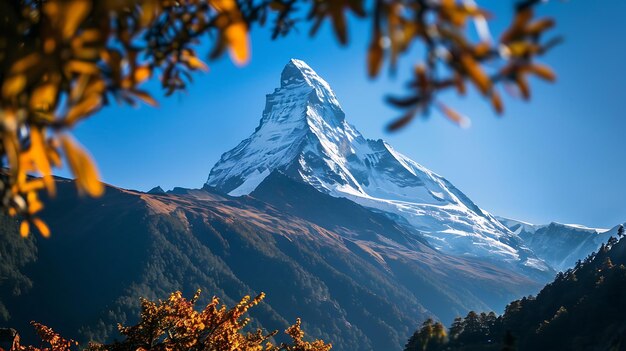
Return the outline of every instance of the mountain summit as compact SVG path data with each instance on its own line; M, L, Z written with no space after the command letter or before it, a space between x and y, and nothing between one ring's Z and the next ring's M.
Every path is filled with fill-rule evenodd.
M303 61L292 59L285 67L281 75L281 86L268 96L260 123L252 135L233 149L225 153L212 169L206 184L234 196L248 195L272 172L277 171L297 180L310 184L320 191L336 197L345 197L364 206L387 213L400 222L415 228L422 232L436 248L449 253L490 258L540 270L548 270L547 266L521 245L521 240L492 216L478 207L466 196L445 179L396 151L383 140L366 139L346 121L345 114L329 84L319 76Z

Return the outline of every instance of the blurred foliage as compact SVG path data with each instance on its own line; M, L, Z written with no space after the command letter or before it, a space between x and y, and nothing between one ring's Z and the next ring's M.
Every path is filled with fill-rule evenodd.
M151 301L142 298L140 321L135 326L125 327L119 324L118 329L124 339L110 344L90 343L85 351L178 351L199 350L234 351L329 351L332 346L320 340L309 342L304 340L304 333L301 329L301 320L298 320L284 332L292 339L290 343L275 344L270 340L278 332L265 333L259 329L254 332L244 332L250 318L243 318L249 309L263 300L263 293L252 299L246 295L234 308L228 309L216 297L200 312L194 308L201 291L198 291L191 300L183 298L181 292L172 293L167 300ZM74 341L65 339L48 327L35 322L31 323L44 344L49 345L44 347L22 346L19 341L19 335L13 343L13 347L8 351L69 351L75 349L78 344Z
M75 124L96 112L112 100L133 105L140 101L155 106L156 100L139 86L158 72L160 81L167 94L184 89L192 71L208 69L206 64L198 58L193 48L199 41L200 36L212 36L214 43L212 57L217 57L229 48L233 61L243 64L248 58L247 27L234 0L187 0L183 1L155 0L122 1L60 0L37 1L0 0L0 121L2 168L0 183L1 206L12 215L24 217L20 230L22 236L27 236L34 225L45 238L50 234L49 227L34 215L42 208L37 191L44 189L53 196L56 190L51 168L61 166L63 155L75 177L80 191L92 196L100 196L105 189L98 179L98 173L88 154L67 132ZM29 177L37 174L40 178Z
M476 314L473 310L464 318L457 317L449 328L449 336L445 341L434 331L437 324L427 320L408 342L406 351L431 350L592 350L626 350L626 296L623 292L626 282L626 242L621 235L619 239L612 237L596 251L583 260L579 260L574 267L564 272L559 272L553 282L545 286L536 297L530 296L511 302L500 317L493 312Z
M248 32L255 24L270 26L273 39L286 35L302 23L310 23L310 35L315 35L326 20L330 21L341 45L349 42L347 15L369 19L372 25L372 37L367 56L370 77L376 76L386 61L394 71L400 55L406 53L415 42L425 46L425 59L418 59L408 98L389 98L390 103L406 111L405 115L389 125L389 129L395 130L404 126L420 113L426 114L433 105L437 107L449 118L462 126L467 119L437 99L439 93L452 88L465 95L468 82L490 101L499 114L504 109L497 87L515 85L524 99L530 98L529 74L552 82L556 77L549 68L534 61L556 44L558 39L543 41L544 33L555 25L552 19L534 19L534 7L540 0L524 0L517 3L513 22L497 41L492 40L486 22L490 15L471 0L264 0L140 0L117 1L97 0L0 0L0 156L2 163L0 178L0 206L11 215L24 218L19 232L26 237L34 226L46 238L51 230L36 216L43 206L37 194L44 189L52 196L56 191L51 169L61 167L64 159L75 177L79 192L98 197L104 190L90 156L68 133L72 127L111 102L134 105L141 102L154 106L158 103L141 85L152 77L157 77L167 96L186 88L194 71L206 71L208 67L194 50L202 40L210 40L209 59L217 58L227 51L236 64L246 64L250 55ZM470 23L474 23L480 35L476 41L471 39Z

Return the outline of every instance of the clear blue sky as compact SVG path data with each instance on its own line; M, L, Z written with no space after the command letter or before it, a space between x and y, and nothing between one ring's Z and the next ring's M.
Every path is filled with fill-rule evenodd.
M77 128L76 135L97 159L104 181L120 187L143 190L159 185L166 189L176 186L196 188L202 186L212 166L223 152L233 147L252 132L260 119L265 97L279 84L279 75L285 63L292 57L305 60L333 86L350 122L368 138L384 138L398 150L448 179L484 209L496 214L539 223L556 221L608 228L626 219L626 114L623 109L626 98L626 26L624 20L626 0L573 0L569 2L554 1L540 7L540 14L554 16L558 21L557 33L565 34L566 42L546 57L544 62L556 67L559 78L555 85L534 81L531 103L508 99L505 118L497 118L484 101L475 95L462 99L451 96L450 105L472 117L472 128L460 129L436 113L396 134L385 133L384 125L399 113L385 104L383 98L386 93L401 93L412 57L405 57L396 79L385 76L373 81L366 78L364 56L369 30L363 22L353 21L350 46L343 48L339 46L327 27L313 41L307 37L305 28L289 38L272 42L267 32L257 30L252 37L253 60L243 68L234 67L227 57L212 63L210 73L197 76L187 93L161 100L161 107L114 107L106 109ZM496 16L493 29L496 33L509 21L511 1L492 0L479 2Z

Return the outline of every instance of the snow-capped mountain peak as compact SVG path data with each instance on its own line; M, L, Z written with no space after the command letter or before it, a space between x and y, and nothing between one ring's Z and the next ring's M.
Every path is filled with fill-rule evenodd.
M323 79L309 66L303 61L296 59L291 59L284 68L281 74L281 88L286 88L303 83L314 89L317 96L320 101L327 101L339 108L341 108L336 97L329 84Z
M223 155L211 171L206 184L236 196L250 194L272 171L279 171L290 177L312 185L320 191L336 197L344 197L365 206L387 213L402 223L416 228L424 234L434 246L444 251L466 255L492 258L545 270L546 266L521 245L518 237L489 214L479 208L466 196L445 179L398 152L384 141L367 139L346 121L345 114L329 84L302 61L292 59L285 67L281 75L280 87L267 96L266 105L259 125L251 136Z

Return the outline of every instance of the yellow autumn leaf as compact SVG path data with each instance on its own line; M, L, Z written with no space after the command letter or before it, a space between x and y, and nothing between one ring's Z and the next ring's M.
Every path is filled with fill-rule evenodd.
M140 22L142 26L148 26L157 16L160 11L160 2L156 0L143 0L141 8L141 13Z
M57 93L58 85L51 82L47 82L39 86L35 89L31 95L30 101L30 105L32 109L37 110L47 110L51 109L55 105Z
M90 157L83 148L78 145L72 138L66 135L62 135L60 138L63 149L71 169L76 178L77 185L80 190L84 191L89 195L93 197L100 197L104 192L104 186L99 180L98 172Z
M152 72L152 71L149 66L140 66L135 69L134 74L134 79L136 84L140 84L146 80L151 76Z
M8 98L15 96L19 94L23 91L26 86L27 82L26 76L23 74L18 74L9 77L5 80L2 86L2 93L3 97Z
M249 51L249 41L246 24L242 21L241 21L228 26L225 30L225 35L229 44L229 50L231 58L237 65L244 65L248 62L250 54Z
M102 100L101 96L96 94L92 94L87 97L77 104L71 107L64 121L71 126L83 118L94 112L101 107Z
M76 73L81 74L94 75L99 74L100 70L96 64L96 63L84 61L76 60L72 60L67 63L65 67L68 72Z
M224 30L224 36L229 47L229 51L231 58L236 65L243 65L247 63L250 55L249 51L249 40L247 28L235 0L209 0L210 5L220 13L224 13L227 14L231 22Z
M43 204L38 200L30 202L29 201L28 208L28 213L31 214L31 215L36 213L43 209Z
M186 62L189 68L194 69L205 71L205 72L208 71L208 66L201 60L195 56L190 56L186 58Z
M25 220L23 220L20 225L20 235L24 238L26 238L28 235L30 231L30 227L29 223Z
M44 138L41 131L37 128L31 128L31 148L30 150L31 156L36 168L42 176L43 181L47 190L50 195L55 195L55 184L52 175L51 166L47 156L46 148Z
M455 0L441 0L440 2L440 6L443 8L447 9L454 8L455 6Z
M91 28L93 29L87 29L83 30L81 35L80 38L83 42L88 43L94 42L100 40L101 36L101 34L99 30L95 29Z
M27 197L28 196L32 194L36 195L36 191L43 189L45 186L43 179L35 179L31 180L28 180L24 182L22 182L19 186L19 192L26 193L28 193Z
M469 54L461 55L461 62L466 72L472 81L482 94L487 95L491 87L491 81L485 73L477 62Z
M12 74L17 74L24 73L28 70L36 66L40 63L41 58L39 54L36 52L25 56L21 58L12 65L9 72Z
M71 38L76 32L81 23L82 23L89 13L92 4L90 0L51 0L44 3L43 11L51 20L54 26L59 29L63 38L66 39Z
M473 51L475 56L479 58L482 58L487 56L490 52L492 48L491 49L491 44L488 42L482 42L473 47Z

